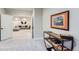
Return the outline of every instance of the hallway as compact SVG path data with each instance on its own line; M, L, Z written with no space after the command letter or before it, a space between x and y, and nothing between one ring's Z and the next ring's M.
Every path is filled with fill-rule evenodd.
M19 32L15 32L13 33L13 38L12 39L5 40L0 42L0 49L1 51L46 51L44 43L42 39L39 40L31 39L31 38L29 38L30 35L28 34L27 33L29 32L29 30L26 31L26 30L23 31L23 30L20 31ZM28 36L27 35L28 35ZM27 36L27 37L26 37Z
M13 31L13 38L16 39L30 39L28 40L32 39L32 30L21 30L17 31Z

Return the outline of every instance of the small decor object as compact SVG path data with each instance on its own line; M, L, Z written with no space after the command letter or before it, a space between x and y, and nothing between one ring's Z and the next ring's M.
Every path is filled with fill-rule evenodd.
M58 13L53 15L51 15L51 28L53 28L65 30L69 30L69 11L65 11L65 12Z

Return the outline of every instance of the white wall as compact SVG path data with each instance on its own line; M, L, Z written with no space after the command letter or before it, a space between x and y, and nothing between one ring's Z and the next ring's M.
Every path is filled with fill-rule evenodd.
M40 8L35 8L33 11L33 22L34 28L33 26L34 32L34 38L38 40L38 39L42 39L42 9Z
M47 9L43 9L43 31L51 31L55 32L59 34L61 33L62 34L69 34L73 36L75 41L75 45L74 50L79 50L79 26L78 28L79 22L79 9L74 9L76 8L72 9L74 8L70 9L58 8L45 8ZM70 27L69 31L60 30L58 29L50 28L50 15L64 11L67 11L65 10L70 10L70 20L69 18L70 22L70 26L68 27Z

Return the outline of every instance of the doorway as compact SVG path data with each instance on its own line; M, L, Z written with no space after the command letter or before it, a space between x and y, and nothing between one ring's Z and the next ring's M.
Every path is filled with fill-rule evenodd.
M13 19L13 38L16 39L32 39L32 17L30 16L14 16Z
M0 17L1 19L1 40L5 40L10 38L11 40L11 38L16 39L32 39L32 37L33 31L32 26L33 28L32 23L33 9L34 8L5 8L5 15L2 14ZM8 34L7 35L7 33L8 33Z

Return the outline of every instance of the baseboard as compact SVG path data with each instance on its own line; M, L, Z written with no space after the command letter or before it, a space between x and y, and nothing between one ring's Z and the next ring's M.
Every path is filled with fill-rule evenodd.
M8 38L1 40L0 41L4 41L10 39L12 39L12 37L8 37Z
M34 38L34 40L43 40L43 38L41 37L37 38Z

